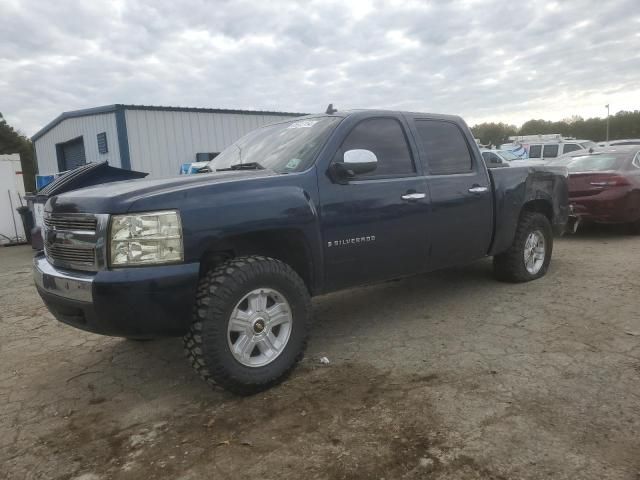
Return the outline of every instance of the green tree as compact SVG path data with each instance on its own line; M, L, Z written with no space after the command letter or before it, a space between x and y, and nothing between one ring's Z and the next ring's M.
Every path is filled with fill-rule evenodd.
M516 126L502 123L483 123L473 126L471 129L475 138L479 139L481 144L486 145L492 145L499 146L500 144L508 142L508 137L517 134L518 131Z
M486 123L475 125L472 129L475 136L480 139L482 144L487 144L491 143L495 145L507 142L502 138L512 135L560 134L564 136L590 140L597 142L606 141L606 118L591 118L585 119L575 115L563 120L554 122L541 119L530 119L519 128L499 123ZM610 117L610 140L629 138L640 138L640 110L633 111L620 111Z
M28 138L8 124L0 112L0 154L9 154L18 153L20 156L24 185L26 191L35 191L35 164L33 156L33 149L31 141Z

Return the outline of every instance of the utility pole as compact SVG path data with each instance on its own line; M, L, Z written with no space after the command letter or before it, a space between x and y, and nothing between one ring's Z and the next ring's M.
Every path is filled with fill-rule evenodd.
M604 106L607 108L606 131L606 142L609 142L609 128L610 112L609 114L610 109L610 105L608 104Z

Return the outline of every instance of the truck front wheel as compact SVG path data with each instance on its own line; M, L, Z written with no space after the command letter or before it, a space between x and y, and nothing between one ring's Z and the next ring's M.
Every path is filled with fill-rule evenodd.
M495 256L493 260L495 276L500 280L511 282L527 282L541 277L545 275L551 259L553 244L553 233L549 220L542 214L534 212L524 212L521 217L517 228L513 243L507 251Z
M233 259L207 272L201 279L199 283L193 322L189 332L184 339L186 353L194 369L204 380L213 385L217 384L234 393L248 395L264 390L282 381L291 371L303 356L310 328L311 314L310 296L304 283L297 273L286 264L276 259L259 256L247 256Z

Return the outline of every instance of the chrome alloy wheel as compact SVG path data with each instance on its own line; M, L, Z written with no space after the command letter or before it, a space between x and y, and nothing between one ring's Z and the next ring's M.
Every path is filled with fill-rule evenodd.
M266 288L259 288L248 293L237 303L228 321L227 338L231 353L238 362L248 367L261 367L273 362L284 350L290 337L292 325L292 315L290 305L282 294L275 290Z
M534 275L538 273L544 264L545 258L545 241L543 233L539 230L535 230L528 235L524 247L524 261L526 269L530 274Z

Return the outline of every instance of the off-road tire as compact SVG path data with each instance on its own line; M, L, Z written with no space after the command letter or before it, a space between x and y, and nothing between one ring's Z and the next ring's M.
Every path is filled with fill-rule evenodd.
M238 395L251 395L267 389L283 381L303 357L311 325L311 305L309 292L300 276L288 265L276 259L260 256L245 256L232 259L206 272L201 278L198 286L192 324L189 331L184 337L185 353L197 373L212 386L219 386ZM269 364L259 367L244 366L234 358L228 345L227 330L229 318L238 302L249 292L257 288L274 288L285 296L290 306L293 319L291 333L286 346L280 355Z
M535 212L523 212L520 218L512 245L508 250L493 257L494 274L497 279L501 281L516 283L528 282L544 276L546 274L551 259L553 247L553 232L549 220L543 214ZM544 237L545 249L545 256L543 264L539 271L532 275L526 268L524 260L524 255L525 243L529 234L537 230L541 231Z

